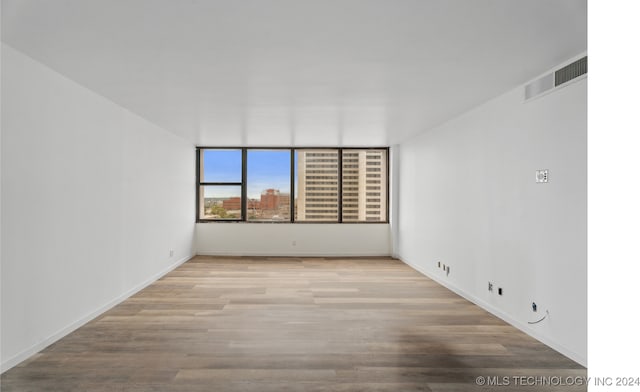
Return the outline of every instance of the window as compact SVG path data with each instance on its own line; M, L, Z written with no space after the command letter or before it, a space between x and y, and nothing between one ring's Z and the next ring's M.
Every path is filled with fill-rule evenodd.
M338 208L339 204L338 185L339 172L338 168L339 158L339 149L296 149L294 153L295 171L295 222L338 222ZM323 174L317 177L313 174Z
M198 156L199 180L198 198L199 202L198 220L239 220L243 219L242 210L242 150L200 150Z
M359 222L386 221L387 209L387 169L386 165L387 159L387 149L349 149L348 154L349 163L343 159L342 194L343 211L342 222ZM376 186L366 184L381 184Z
M247 169L247 194L246 215L248 221L289 221L291 211L290 207L291 161L291 150L255 150L251 149L247 151L246 165Z
M197 147L197 222L211 221L357 223L387 222L388 174L388 148L213 148Z

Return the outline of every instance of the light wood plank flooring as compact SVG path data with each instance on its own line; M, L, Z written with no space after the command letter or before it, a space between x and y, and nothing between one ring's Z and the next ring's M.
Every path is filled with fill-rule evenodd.
M551 376L566 377L587 376L584 368L425 277L399 261L387 258L232 258L197 256L150 286L1 376L2 391L131 391L135 392L164 391L451 391L586 391L586 387L549 386L517 387L510 378L509 385L478 387L475 380L479 376Z

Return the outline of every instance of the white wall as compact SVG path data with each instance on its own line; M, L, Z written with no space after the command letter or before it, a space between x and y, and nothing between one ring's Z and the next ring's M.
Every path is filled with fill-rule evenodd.
M198 223L196 227L196 253L202 255L263 255L286 256L388 256L391 252L391 237L389 224L280 224L260 223Z
M2 226L0 223L0 374L2 371L2 355L1 355L3 346L1 337L2 335L2 311L1 313L2 305L2 238ZM0 110L0 222L2 222L2 154L2 111ZM0 49L0 76L3 71L2 61L3 53ZM2 107L2 93L0 93L0 108ZM0 5L0 21L1 19L1 12L2 8ZM0 91L1 89L2 81L0 77ZM1 37L1 29L0 27L0 39Z
M194 200L194 150L193 146L4 45L2 49L2 333L2 369L6 370L147 284L192 255Z
M399 227L399 256L404 261L582 364L586 366L587 319L586 154L587 132L587 83L585 79L523 104L523 86L511 91L445 124L405 142L400 146ZM550 179L548 184L536 184L535 169L550 169ZM542 316L548 308L550 317L536 326L526 323ZM450 276L437 269L437 260L451 267ZM540 306L537 314L530 311L533 300ZM495 283L496 291L488 293L488 280ZM504 288L504 296L498 296L497 287Z

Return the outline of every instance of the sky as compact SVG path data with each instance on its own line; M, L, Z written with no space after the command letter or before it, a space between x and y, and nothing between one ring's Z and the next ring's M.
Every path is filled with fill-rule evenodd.
M252 199L259 199L262 192L267 189L276 189L284 193L290 193L290 150L247 150L247 189L248 197ZM241 150L204 150L203 159L204 182L241 182L242 172L242 155ZM241 186L205 186L205 197L239 197L241 193ZM297 179L297 159L295 159L296 164L294 176Z

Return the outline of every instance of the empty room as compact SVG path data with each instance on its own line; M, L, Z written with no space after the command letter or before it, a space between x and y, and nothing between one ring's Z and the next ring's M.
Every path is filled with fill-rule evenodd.
M583 391L595 381L587 379L587 64L587 0L355 0L333 1L267 0L2 0L1 278L1 389L5 391L434 391L512 390Z

